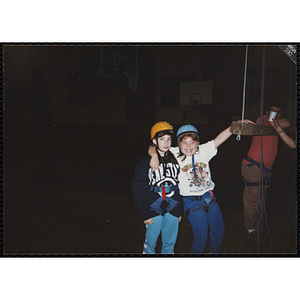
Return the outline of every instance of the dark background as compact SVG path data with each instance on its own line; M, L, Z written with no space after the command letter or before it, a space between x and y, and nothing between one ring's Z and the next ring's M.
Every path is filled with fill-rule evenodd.
M192 122L199 130L202 143L211 140L234 120L241 119L245 49L245 45L175 45L124 44L20 45L4 45L4 254L141 254L145 230L141 217L135 210L131 186L135 166L147 151L151 126L157 121L158 112L171 109L182 112L173 124L176 131L183 123L191 122L184 112L189 108L180 106L180 82L213 81L212 104L192 107L199 115L199 123ZM242 200L243 184L240 172L240 162L246 154L252 138L244 135L239 143L233 136L218 149L218 155L210 162L213 179L216 184L215 192L223 214L226 230L221 253L296 253L296 151L288 148L280 139L278 153L273 169L272 187L268 190L266 219L272 240L259 248L247 240L243 222ZM265 45L266 55L264 101L278 100L283 103L286 117L296 121L295 79L295 65L277 45ZM247 77L246 118L255 121L260 114L263 45L250 45ZM193 234L185 218L181 223L175 253L189 253ZM125 72L137 68L140 73L137 89L130 89ZM294 138L295 132L292 128L288 133Z

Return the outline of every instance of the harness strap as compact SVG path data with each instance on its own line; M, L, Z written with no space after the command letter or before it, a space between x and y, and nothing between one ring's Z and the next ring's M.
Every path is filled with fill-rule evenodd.
M248 157L245 159L251 163L246 166L251 167L255 165L259 167L260 167L260 163L249 157ZM263 170L266 172L270 172L272 171L265 166L263 166Z
M259 186L260 183L258 182L249 182L244 179L246 178L243 178L243 180L245 184L245 188L248 189L249 189L250 186ZM264 182L266 187L271 187L271 180L270 178L266 178Z
M213 208L215 203L216 203L216 198L214 197L214 193L211 191L209 191L204 194L200 196L190 196L184 197L192 201L198 201L197 206L190 208L185 211L185 215L187 216L198 211L202 209L204 211L207 213L209 213L212 209Z
M169 212L175 207L179 205L179 202L171 198L168 197L167 196L165 202L166 200L168 204L169 205L164 208L161 208L161 205L164 200L163 201L163 197L159 197L157 200L150 205L151 209L156 211L158 214L163 216L165 213Z
M211 197L211 201L215 200L214 199L214 193L210 190L207 192L210 193Z
M187 210L186 211L186 216L188 216L200 210L202 210L207 213L209 213L213 208L216 202L216 198L213 199L213 200L208 203L210 204L208 204L204 201L200 202L199 205L200 206L193 207Z
M189 196L184 198L187 198L192 201L201 201L202 200L202 196Z
M163 201L166 201L166 196L165 187L162 187L162 195Z
M150 186L150 191L157 193L163 193L163 189L164 187L165 194L169 194L170 192L178 190L178 186L177 185L175 186L170 186L166 185L168 186Z
M197 179L196 167L195 169L195 164L194 153L192 156L192 165L195 179L196 177Z

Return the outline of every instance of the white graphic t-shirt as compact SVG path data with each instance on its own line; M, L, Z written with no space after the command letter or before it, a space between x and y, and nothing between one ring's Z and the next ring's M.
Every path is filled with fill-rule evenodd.
M213 190L215 185L211 178L211 175L209 165L209 161L217 154L217 150L215 147L214 140L206 143L199 146L199 151L195 153L194 157L197 176L195 178L192 162L192 156L186 156L185 160L181 161L181 157L178 157L179 153L179 147L171 147L170 150L176 158L180 166L180 172L178 177L179 181L179 187L181 196L200 196L204 194L209 190Z

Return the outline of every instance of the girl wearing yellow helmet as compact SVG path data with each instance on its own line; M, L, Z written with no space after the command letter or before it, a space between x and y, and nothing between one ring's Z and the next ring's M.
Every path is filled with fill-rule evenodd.
M149 165L151 157L148 155L142 159L136 167L132 185L135 203L137 211L141 214L146 228L145 241L143 247L143 254L155 254L157 239L161 233L162 245L161 254L170 254L174 253L174 248L177 238L179 224L183 210L182 200L178 188L178 182L179 166L176 159L170 151L173 128L168 122L157 122L151 129L150 134L151 142L154 147L159 159L159 166L157 170L153 171Z

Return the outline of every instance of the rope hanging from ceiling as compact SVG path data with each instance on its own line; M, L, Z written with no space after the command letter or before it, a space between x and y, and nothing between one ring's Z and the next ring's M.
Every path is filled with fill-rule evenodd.
M247 73L248 57L248 45L246 45L245 62L244 72L244 76L243 93L243 97L242 114L242 123L244 123L245 107L245 103L246 87L246 81ZM237 135L236 140L239 141L241 140L241 134Z

